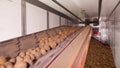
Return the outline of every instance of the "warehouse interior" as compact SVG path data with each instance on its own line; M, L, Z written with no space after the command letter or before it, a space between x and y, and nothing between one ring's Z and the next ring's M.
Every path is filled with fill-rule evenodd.
M0 68L120 68L120 53L119 55L120 49L120 42L119 44L120 36L120 25L119 20L120 0L0 0L0 54Z

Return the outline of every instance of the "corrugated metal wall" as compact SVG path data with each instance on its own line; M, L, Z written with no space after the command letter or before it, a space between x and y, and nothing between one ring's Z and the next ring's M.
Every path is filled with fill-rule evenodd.
M0 0L0 24L1 22L0 27L0 42L10 39L17 37L22 36L24 32L25 35L37 32L44 30L45 30L48 28L46 27L50 27L47 29L51 28L60 26L63 25L69 25L67 24L68 22L68 21L72 23L71 21L65 18L63 18L63 17L49 11L46 10L48 9L42 9L41 7L33 5L33 4L26 2L26 5L25 3L23 8L23 1L25 0ZM24 8L24 11L23 10ZM24 13L24 16L23 14ZM60 24L61 22L61 25Z
M6 40L16 37L21 36L21 0L16 0L12 1L6 0L0 0L0 41Z
M108 26L109 25L108 29L108 33L109 39L108 40L113 52L114 58L116 65L117 68L120 68L120 52L119 54L120 50L120 5L119 5L110 17L108 22L109 22Z

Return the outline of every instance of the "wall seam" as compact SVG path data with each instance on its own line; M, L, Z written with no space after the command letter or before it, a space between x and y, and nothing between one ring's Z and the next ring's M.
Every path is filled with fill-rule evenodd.
M50 26L49 25L49 11L47 11L47 28L48 30Z
M25 0L21 0L21 34L22 36L26 35L26 30L27 32L26 25L26 1Z

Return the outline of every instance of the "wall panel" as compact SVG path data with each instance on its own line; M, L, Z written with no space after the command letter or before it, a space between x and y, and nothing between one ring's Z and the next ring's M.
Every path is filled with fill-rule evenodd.
M114 43L115 47L113 48L115 48L115 52L114 56L115 54L115 59L117 68L120 68L120 53L119 55L120 51L120 5L119 5L116 10L115 13L115 17L114 18L115 20L113 26L114 24L114 37L115 45Z
M67 21L65 18L61 17L61 25L66 25Z
M27 21L27 34L28 34L40 31L47 29L47 11L38 7L28 3L26 4L27 8L26 9L27 13L26 11Z
M21 0L12 0L14 1L6 0L0 0L0 24L1 22L0 27L0 41L3 41L13 38L20 36L21 36Z
M120 53L119 55L120 49L120 42L119 44L120 40L120 4L113 13L109 19L109 28L108 26L109 32L108 30L109 34L108 33L109 37L109 43L111 47L113 54L116 66L116 68L120 68Z
M60 21L59 16L50 12L49 13L49 28L51 28L59 26Z

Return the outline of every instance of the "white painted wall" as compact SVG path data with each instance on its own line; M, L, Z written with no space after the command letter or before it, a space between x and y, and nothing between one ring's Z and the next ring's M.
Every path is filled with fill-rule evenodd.
M103 16L108 16L117 4L119 1L120 0L108 0L110 1L106 0L103 0L102 2L102 6L101 9L102 7L101 14Z
M21 0L12 0L14 1L6 0L0 0L0 42L3 41L13 38L20 36L21 36Z
M112 49L113 54L116 66L116 68L120 68L120 14L119 16L120 12L120 4L113 13L109 19L109 24L107 25L109 25L108 29L108 33L109 37L108 40L110 45Z
M49 13L49 28L51 28L59 26L60 20L59 16L50 12Z
M66 25L67 21L65 18L61 17L61 25Z
M115 51L114 50L115 54L114 58L115 56L116 67L119 68L120 68L120 14L119 16L120 12L120 5L119 5L116 10L115 13L114 20L115 18L114 24L113 22L113 27L115 32L114 33L114 37L113 35L115 43L114 42L115 47L114 45Z
M40 31L47 29L47 11L38 7L28 3L26 4L27 6L26 10L27 8L26 12L27 11L26 13L28 14L26 14L27 18L27 34L28 34Z

